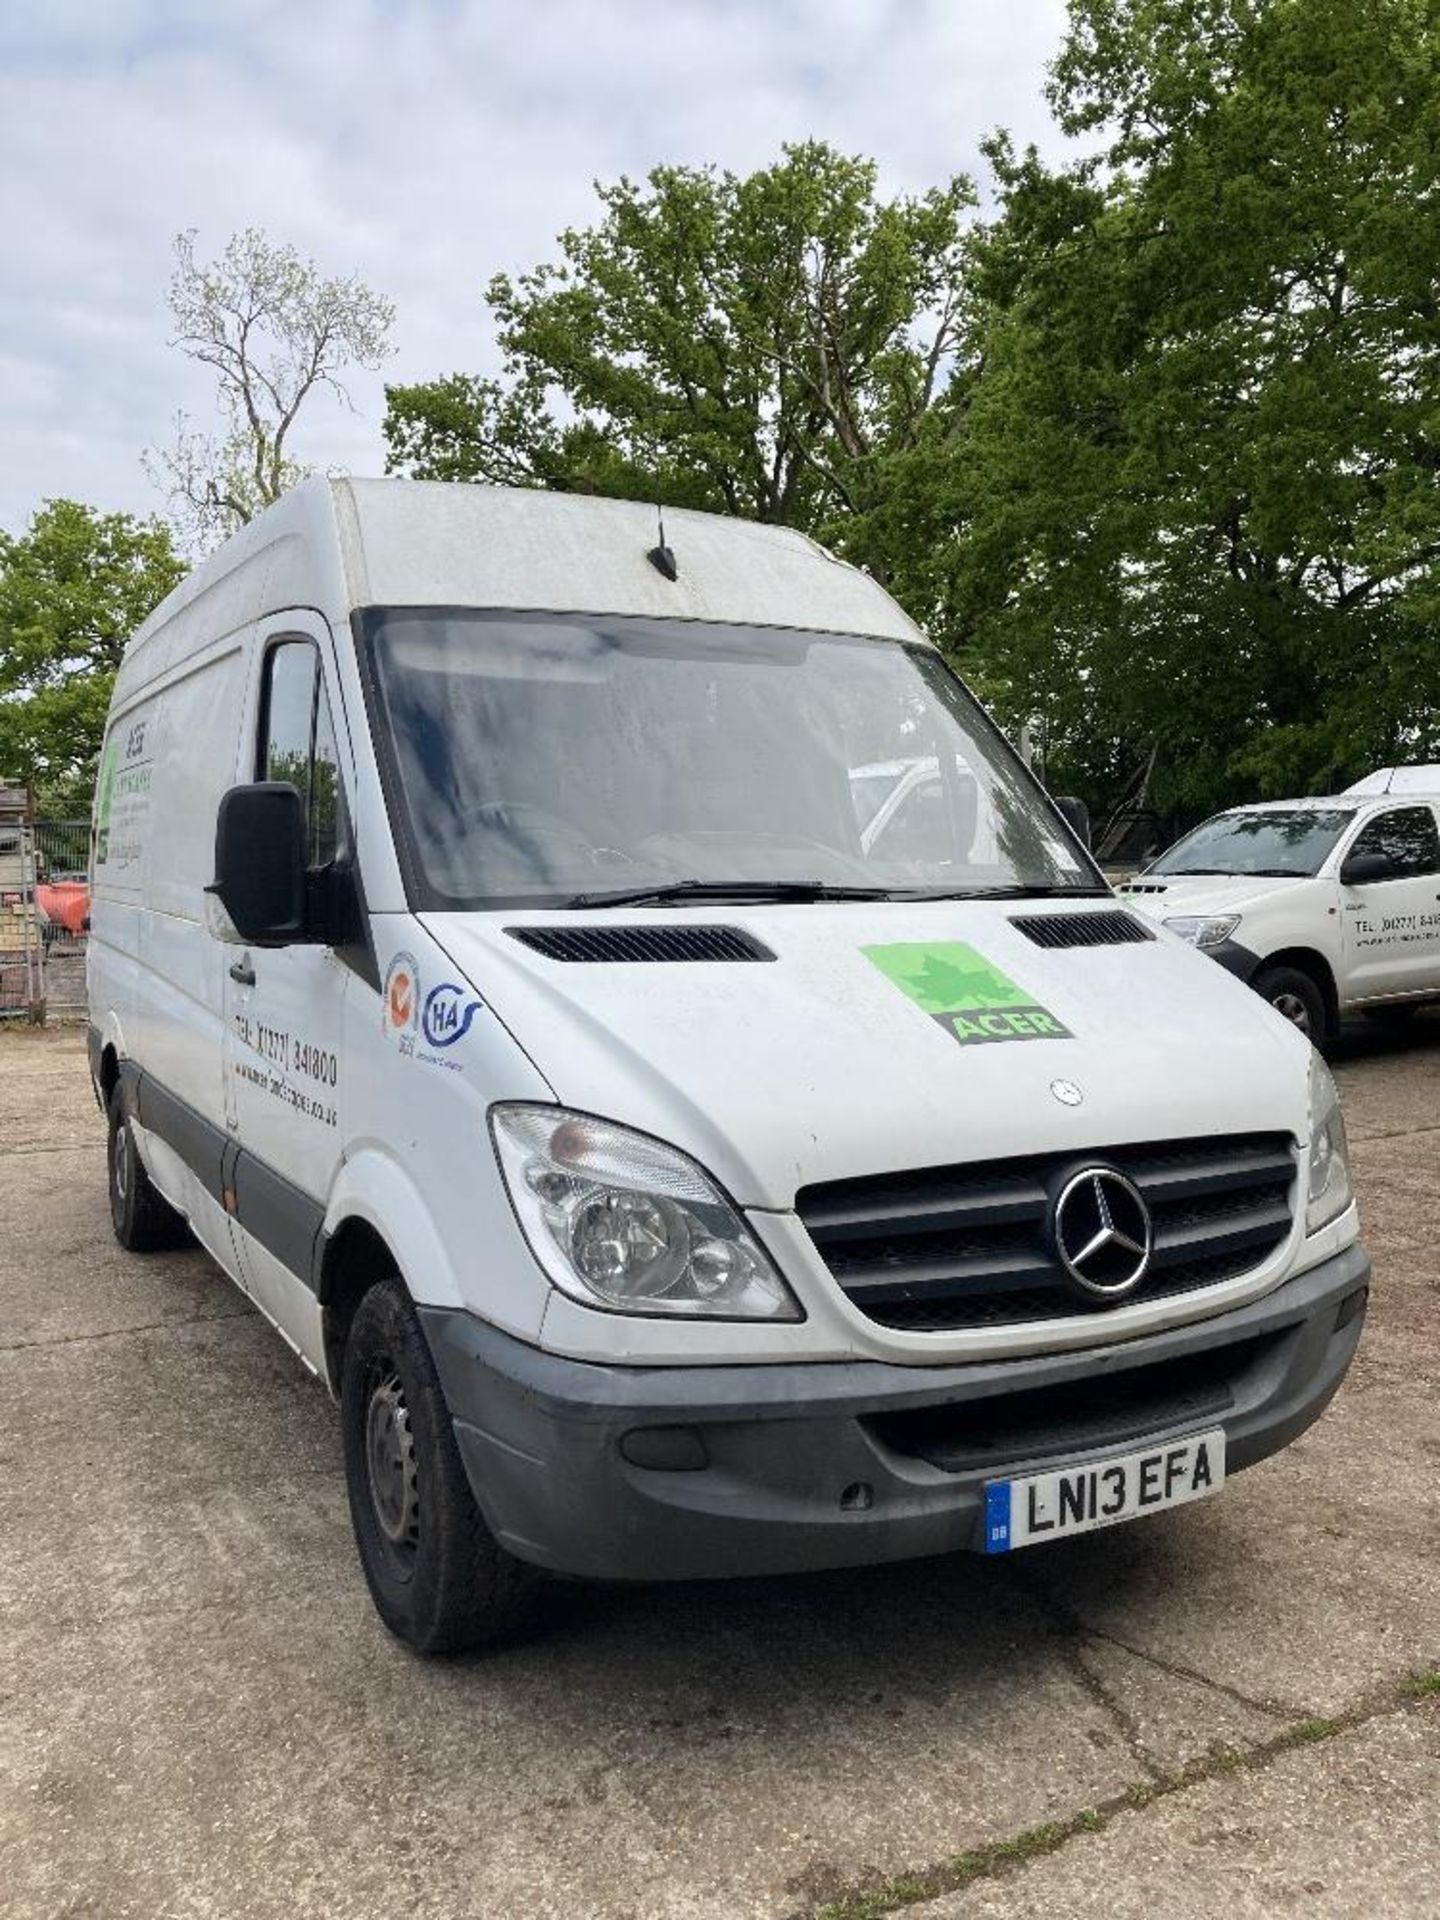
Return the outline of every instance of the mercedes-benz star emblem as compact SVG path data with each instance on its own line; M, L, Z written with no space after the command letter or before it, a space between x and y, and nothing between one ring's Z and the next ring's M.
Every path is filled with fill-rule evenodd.
M1050 1090L1054 1098L1060 1103L1070 1107L1077 1107L1083 1103L1083 1092L1074 1082L1067 1079L1055 1079L1050 1084Z
M1090 1300L1115 1300L1131 1292L1146 1274L1152 1253L1153 1231L1149 1209L1134 1183L1111 1167L1091 1167L1073 1176L1063 1187L1053 1206L1052 1229L1056 1251L1068 1279Z

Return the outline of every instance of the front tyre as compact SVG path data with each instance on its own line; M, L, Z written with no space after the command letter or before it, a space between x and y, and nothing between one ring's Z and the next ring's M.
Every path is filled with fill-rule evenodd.
M1252 981L1254 990L1318 1047L1323 1047L1327 1036L1325 1005L1320 989L1309 975L1293 967L1277 966L1262 970Z
M372 1285L359 1303L345 1345L340 1394L347 1490L360 1559L375 1606L391 1631L422 1654L451 1653L482 1645L512 1631L524 1620L538 1575L497 1545L471 1495L434 1363L408 1296L397 1278Z
M122 1081L116 1079L107 1104L107 1169L110 1209L114 1233L121 1246L132 1252L149 1252L181 1246L189 1235L185 1220L161 1195L147 1175L135 1142Z

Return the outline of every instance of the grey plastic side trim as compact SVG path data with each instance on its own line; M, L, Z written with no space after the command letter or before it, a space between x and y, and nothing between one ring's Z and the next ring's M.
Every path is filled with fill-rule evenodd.
M312 1292L318 1289L319 1263L316 1257L324 1216L323 1205L253 1154L240 1147L227 1132L203 1116L130 1060L120 1063L129 1106L142 1127L155 1134L176 1153L214 1199L237 1219L240 1225Z

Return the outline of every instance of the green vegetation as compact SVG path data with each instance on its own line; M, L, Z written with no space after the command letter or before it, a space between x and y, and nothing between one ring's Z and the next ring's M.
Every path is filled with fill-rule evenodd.
M503 363L498 379L457 372L388 390L387 457L394 472L624 495L736 513L809 531L883 579L997 708L1013 732L1027 722L1044 748L1051 788L1082 793L1098 816L1137 794L1171 826L1235 801L1330 789L1392 760L1440 758L1440 66L1438 0L1073 0L1047 97L1075 157L1053 164L997 135L984 147L985 193L961 173L924 194L884 197L873 164L808 140L749 176L675 165L600 188L596 223L560 235L553 258L487 289ZM200 546L241 523L296 477L288 436L308 395L387 355L392 309L357 278L327 278L290 248L248 231L207 265L181 234L170 298L179 349L213 369L225 437L214 443L182 423L175 447L149 460L189 538ZM162 529L58 501L0 549L0 769L36 779L51 805L83 806L103 703L122 637L179 572Z
M796 524L881 576L1015 726L1038 721L1053 787L1080 791L1100 810L1139 787L1171 818L1251 797L1333 788L1378 763L1440 754L1440 310L1432 274L1440 243L1440 30L1435 0L1074 0L1048 98L1084 156L1052 168L999 136L986 147L994 209L981 218L963 176L919 198L881 199L871 166L810 142L748 177L669 166L601 190L598 223L560 237L557 259L488 289L506 365L498 381L457 374L389 391L388 456L395 471L649 497Z
M41 814L72 818L88 813L112 683L128 637L186 572L164 524L121 513L104 515L71 500L47 501L21 536L0 535L0 774L33 784Z

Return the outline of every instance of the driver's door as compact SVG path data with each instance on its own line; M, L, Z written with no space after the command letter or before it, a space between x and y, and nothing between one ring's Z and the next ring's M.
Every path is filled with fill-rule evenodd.
M1340 892L1344 923L1347 999L1360 1001L1394 995L1440 991L1440 829L1434 808L1427 803L1392 808L1371 817L1352 841L1342 860ZM1345 883L1346 865L1358 856L1379 856L1386 861L1387 875L1358 884Z
M341 1159L341 1110L345 1092L340 1055L345 1001L353 975L328 946L301 944L281 948L229 947L226 977L226 1119L238 1151L232 1196L245 1284L256 1301L313 1365L323 1368L320 1315L312 1284L311 1262L320 1223ZM291 782L307 803L308 863L313 874L348 853L350 832L345 790L350 764L348 746L337 732L338 703L328 629L318 616L293 614L268 623L257 651L253 697L253 761L243 778Z

